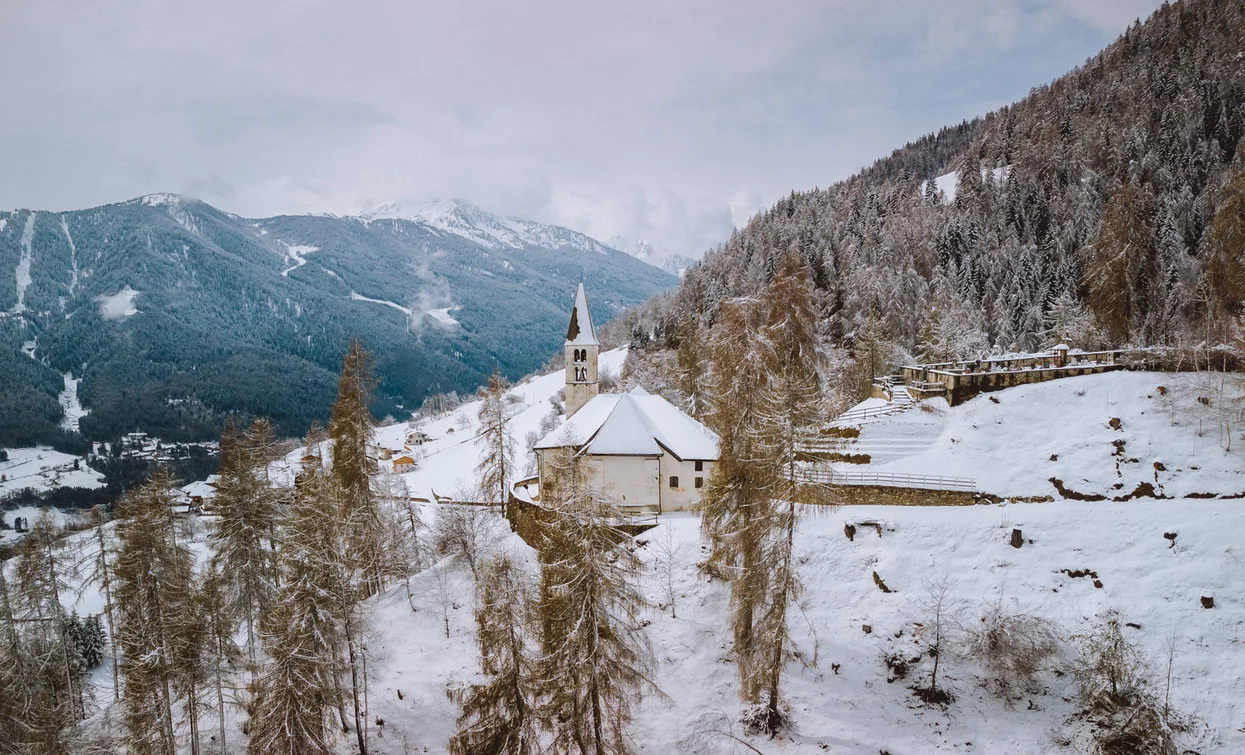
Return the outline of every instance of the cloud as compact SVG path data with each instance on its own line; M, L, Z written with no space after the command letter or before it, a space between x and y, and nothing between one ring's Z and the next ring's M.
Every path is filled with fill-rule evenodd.
M1018 97L1090 56L1159 0L896 0L886 3L708 0L584 3L567 0L362 3L218 0L212 3L53 3L12 0L0 29L0 81L6 96L0 127L0 207L79 208L158 191L184 191L247 217L313 211L348 213L394 199L466 198L494 212L563 223L598 237L644 237L681 254L697 254L723 240L752 213L792 190L830 185L912 138Z

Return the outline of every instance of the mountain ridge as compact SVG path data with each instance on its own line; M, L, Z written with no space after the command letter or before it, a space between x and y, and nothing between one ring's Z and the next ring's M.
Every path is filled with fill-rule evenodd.
M141 428L172 440L212 437L226 412L270 415L282 433L299 434L312 419L326 419L338 363L350 339L359 337L375 352L379 381L376 414L402 414L432 392L473 390L496 368L515 378L541 366L559 346L567 298L584 278L600 321L674 284L674 277L570 230L494 222L478 233L444 221L441 228L401 218L290 215L256 219L225 212L193 197L161 192L88 209L53 213L23 209L0 214L0 271L29 267L29 276L0 275L0 445L61 441L59 396L67 373L81 379L82 434L100 440Z

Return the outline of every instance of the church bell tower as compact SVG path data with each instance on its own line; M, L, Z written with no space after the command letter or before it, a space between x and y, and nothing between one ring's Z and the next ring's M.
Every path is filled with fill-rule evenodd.
M565 414L568 418L599 393L598 376L598 365L599 345L588 307L584 286L581 281L578 287L564 346L566 367Z

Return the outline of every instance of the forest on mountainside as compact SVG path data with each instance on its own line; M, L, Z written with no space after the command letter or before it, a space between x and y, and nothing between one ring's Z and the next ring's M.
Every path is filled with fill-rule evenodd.
M783 252L794 249L810 262L819 297L821 335L826 346L883 353L870 368L878 372L906 359L944 360L1048 348L1061 340L1081 349L1130 346L1213 347L1240 339L1245 281L1245 6L1239 0L1189 0L1164 6L1093 58L1015 104L909 144L853 177L826 188L793 193L753 219L685 275L680 288L629 312L619 324L639 347L649 346L650 362L676 363L670 352L712 327L724 300L762 295Z

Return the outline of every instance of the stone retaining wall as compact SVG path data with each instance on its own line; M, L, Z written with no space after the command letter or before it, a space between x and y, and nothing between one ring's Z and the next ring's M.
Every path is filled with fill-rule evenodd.
M916 506L963 506L997 502L997 498L976 492L869 485L831 485L817 487L809 498L823 505L893 505Z

